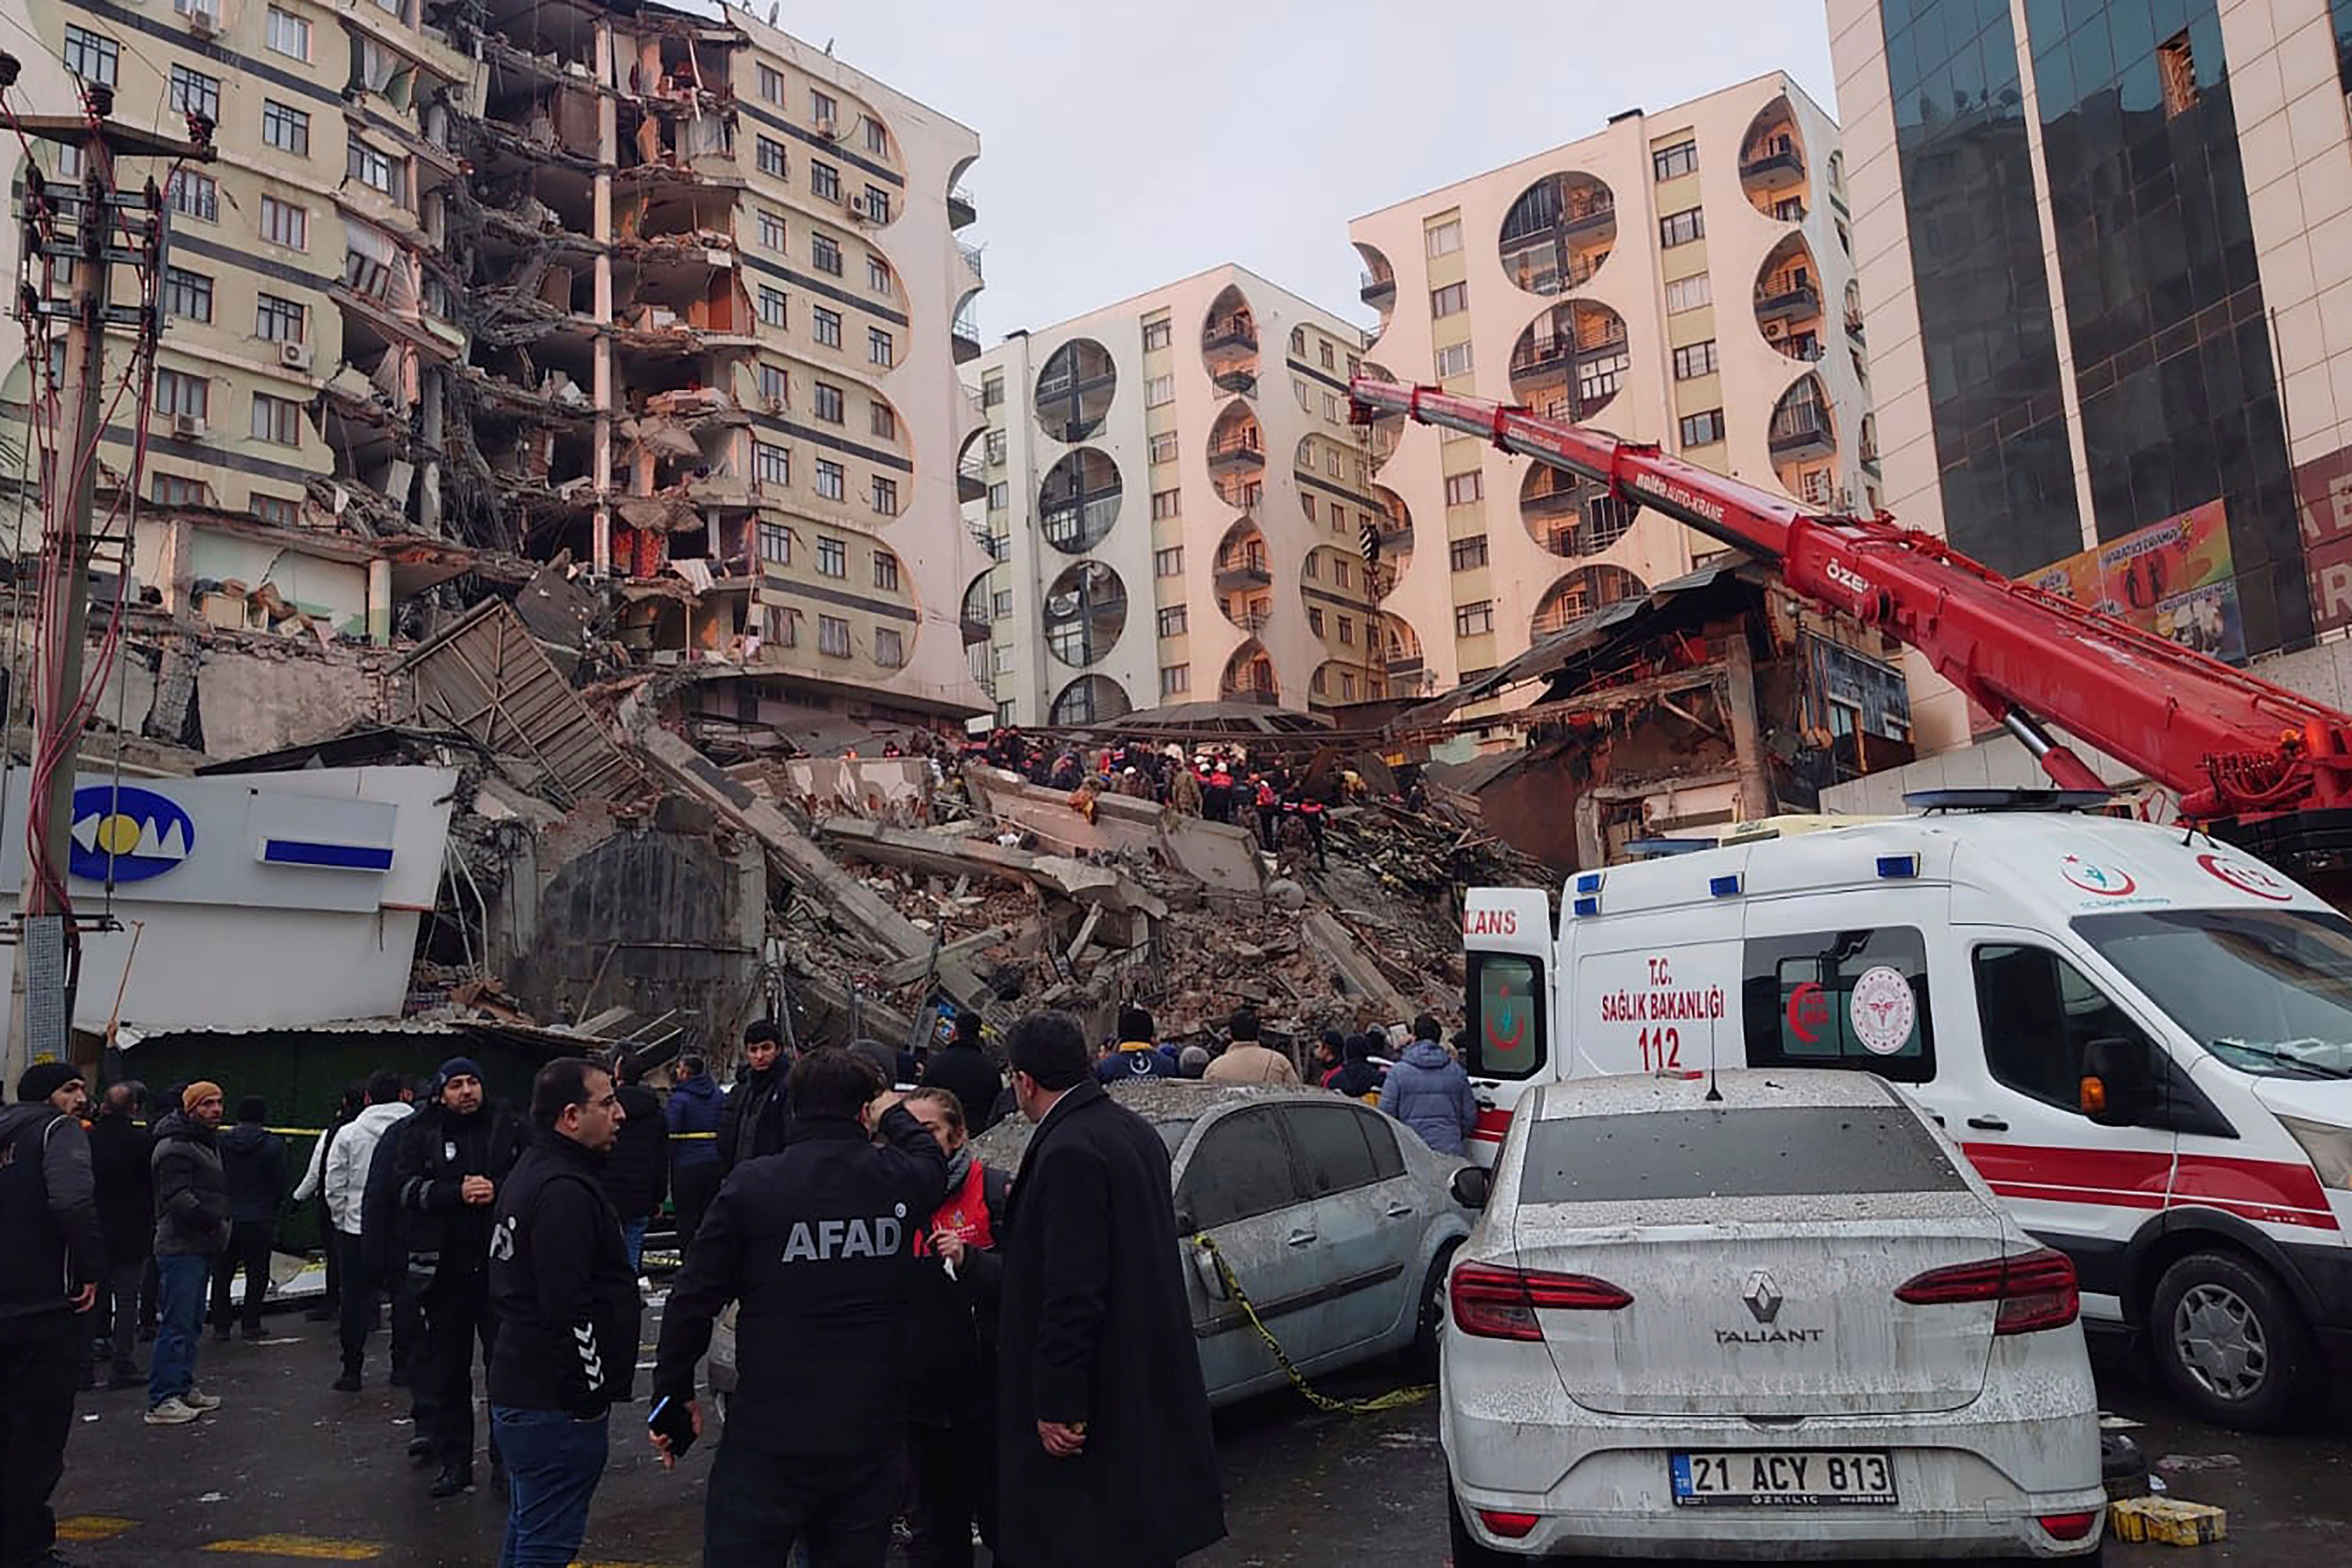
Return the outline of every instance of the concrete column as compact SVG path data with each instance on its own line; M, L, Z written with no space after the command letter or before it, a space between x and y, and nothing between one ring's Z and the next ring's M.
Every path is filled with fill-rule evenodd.
M593 180L593 236L602 246L593 261L593 312L598 325L609 327L614 316L613 273L609 247L614 237L612 173L617 160L617 107L612 85L616 79L614 32L609 21L598 21L593 66L598 87L598 169ZM613 485L613 411L617 403L613 345L608 333L599 333L594 345L593 397L597 413L593 451L593 485L600 500L593 524L592 567L600 576L612 572L611 511L604 500Z
M1756 672L1744 624L1734 623L1725 638L1727 646L1723 688L1732 731L1739 802L1739 820L1749 821L1771 815L1774 805L1761 742L1755 689Z
M387 646L392 639L393 618L393 587L391 562L382 559L369 561L367 572L367 630L370 642L376 646Z

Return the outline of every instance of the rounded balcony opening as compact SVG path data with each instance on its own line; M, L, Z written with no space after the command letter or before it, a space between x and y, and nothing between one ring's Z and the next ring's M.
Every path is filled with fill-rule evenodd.
M1375 470L1384 466L1395 451L1408 420L1402 414L1382 411L1375 415L1369 426L1370 460ZM1398 379L1386 366L1367 360L1361 366L1361 374L1369 379L1394 383Z
M1397 289L1394 269L1385 255L1374 247L1357 241L1354 247L1360 258L1360 298L1363 303L1376 310L1380 316L1380 331L1385 331L1393 310Z
M1034 414L1045 435L1069 445L1088 439L1099 430L1117 393L1117 373L1109 353L1101 343L1090 339L1075 339L1060 346L1047 358L1037 377L1034 395Z
M1300 570L1299 597L1310 633L1337 656L1347 657L1349 651L1373 647L1374 617L1362 559L1352 551L1334 545L1318 545L1303 558Z
M1823 358L1823 300L1819 274L1811 251L1801 236L1791 233L1775 246L1760 267L1754 292L1754 308L1760 332L1779 352L1791 359L1812 363Z
M1253 510L1262 499L1265 464L1264 433L1258 418L1248 404L1237 399L1227 405L1212 426L1206 455L1216 493L1229 506L1241 510Z
M1119 513L1122 486L1116 462L1097 448L1086 447L1065 455L1052 467L1039 489L1039 531L1047 542L1066 553L1079 554L1092 549L1109 533Z
M1233 624L1254 635L1264 629L1271 618L1273 577L1265 537L1254 521L1244 517L1230 527L1218 546L1213 566L1213 587L1223 611Z
M1613 193L1606 184L1587 173L1563 172L1543 176L1520 195L1505 217L1497 244L1503 268L1518 288L1540 295L1558 295L1586 284L1607 259L1616 238Z
M1220 682L1220 700L1275 706L1280 703L1280 691L1270 656L1254 637L1235 650L1225 665Z
M1373 586L1376 596L1392 590L1409 566L1413 554L1413 527L1409 510L1401 495L1386 487L1375 484L1370 487L1370 493L1379 506L1372 517L1378 532Z
M992 599L990 571L983 570L969 583L961 599L959 622L962 642L968 647L987 642L991 635Z
M1090 674L1073 680L1057 694L1049 706L1049 723L1058 726L1079 725L1105 722L1121 718L1133 711L1131 700L1120 683L1102 674Z
M1522 479L1519 500L1523 522L1530 537L1552 554L1570 558L1592 555L1608 549L1627 534L1639 516L1639 509L1615 495L1607 485L1543 464L1531 462Z
M1789 100L1783 95L1766 106L1751 121L1742 141L1739 167L1742 190L1757 211L1782 222L1801 222L1811 207L1805 151Z
M1550 307L1522 332L1511 356L1509 383L1514 399L1543 416L1577 424L1590 420L1614 399L1630 364L1625 321L1612 310L1591 300L1575 300Z
M1768 433L1768 443L1775 471L1781 487L1806 506L1822 510L1845 510L1845 502L1839 493L1836 431L1825 389L1818 375L1809 373L1797 380L1776 403Z
M1538 640L1555 636L1577 621L1610 605L1648 592L1644 584L1633 573L1613 565L1596 564L1578 567L1559 578L1541 599L1530 623L1530 637Z
M1379 617L1382 668L1391 693L1400 695L1419 695L1434 690L1434 675L1427 669L1422 642L1412 626L1399 616L1383 612Z
M1048 650L1058 662L1074 668L1082 668L1104 658L1117 643L1128 621L1129 601L1123 582L1110 566L1098 561L1084 561L1066 568L1055 581L1046 594L1041 619Z
M1228 284L1212 302L1202 326L1202 347L1204 367L1211 380L1221 391L1236 395L1255 395L1257 389L1259 337L1254 312L1240 288Z
M1376 662L1370 668L1356 660L1328 659L1317 667L1309 680L1309 700L1311 708L1380 700L1389 695L1385 674Z

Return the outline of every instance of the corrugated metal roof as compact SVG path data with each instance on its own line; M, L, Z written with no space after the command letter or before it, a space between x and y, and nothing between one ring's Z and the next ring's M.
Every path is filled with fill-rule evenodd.
M118 1026L117 1044L127 1050L146 1040L187 1037L232 1038L287 1035L319 1035L492 1039L567 1053L588 1054L609 1049L615 1042L593 1036L550 1027L483 1019L416 1017L413 1018L362 1018L286 1025L194 1025L123 1023Z

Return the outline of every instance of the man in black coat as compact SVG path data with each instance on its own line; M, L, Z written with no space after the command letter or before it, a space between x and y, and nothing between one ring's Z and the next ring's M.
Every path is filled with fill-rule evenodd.
M949 1047L932 1055L919 1086L949 1089L958 1097L970 1136L978 1136L993 1124L993 1110L1003 1086L1002 1077L982 1048L981 1014L973 1009L959 1011Z
M720 1111L717 1142L722 1165L729 1170L753 1157L777 1152L772 1132L764 1147L761 1142L762 1125L780 1129L778 1119L765 1115L771 1098L786 1093L786 1073L790 1064L782 1062L782 1030L772 1019L756 1019L746 1027L743 1037L743 1067Z
M154 1226L149 1130L142 1120L143 1088L136 1082L120 1082L110 1087L88 1136L107 1265L102 1299L105 1307L91 1321L98 1336L107 1340L110 1364L109 1389L144 1386L144 1375L136 1365L135 1350L139 1300L152 1249Z
M612 1074L624 1119L614 1148L604 1166L604 1186L622 1221L631 1268L643 1276L642 1247L651 1219L660 1207L668 1187L669 1133L660 1100L641 1083L642 1070L626 1050L615 1052Z
M1157 1132L1094 1082L1085 1034L1068 1015L1048 1012L1024 1018L1012 1032L1008 1054L1020 1111L1036 1126L1012 1190L1003 1251L999 1365L1000 1559L1021 1568L1164 1568L1226 1534L1205 1390L1194 1345L1173 1215L1169 1152Z
M233 1315L240 1320L244 1339L262 1339L261 1312L268 1290L278 1210L285 1187L285 1144L282 1137L268 1131L266 1100L250 1094L240 1099L236 1124L219 1136L219 1147L230 1200L231 1230L228 1245L211 1275L211 1316L215 1340L227 1340ZM245 1275L245 1292L240 1311L232 1311L232 1278L241 1267Z

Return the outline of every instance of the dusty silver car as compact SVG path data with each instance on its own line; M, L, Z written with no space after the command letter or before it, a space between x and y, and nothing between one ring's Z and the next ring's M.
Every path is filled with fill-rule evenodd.
M1287 1378L1194 1236L1208 1236L1295 1364L1310 1376L1398 1352L1433 1367L1448 1263L1476 1217L1449 1192L1450 1177L1467 1162L1434 1152L1404 1125L1361 1103L1323 1090L1142 1079L1113 1086L1117 1100L1151 1122L1171 1150L1177 1224L1187 1258L1187 1295L1210 1402L1221 1405L1282 1386ZM1016 1115L981 1136L973 1147L988 1164L1016 1171L1033 1129ZM735 1381L732 1307L715 1331L709 1360L711 1386L724 1395Z

